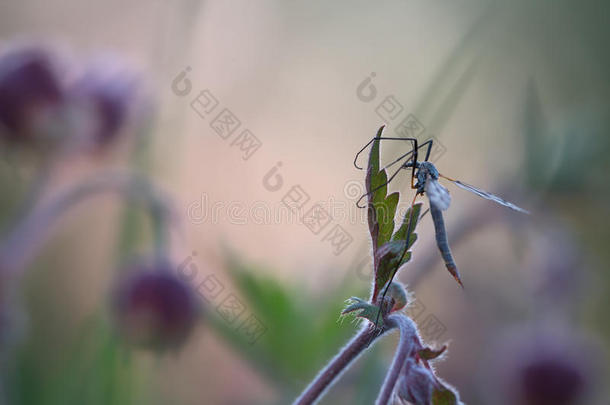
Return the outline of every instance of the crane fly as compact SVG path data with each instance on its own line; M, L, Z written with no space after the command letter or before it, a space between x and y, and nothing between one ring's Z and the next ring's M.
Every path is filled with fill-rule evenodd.
M387 140L396 140L412 142L412 149L395 159L382 169L387 169L399 163L398 168L393 172L385 183L376 187L360 197L356 204L361 208L366 208L359 204L364 198L390 183L402 169L411 169L411 188L417 190L411 206L412 208L416 198L425 194L429 202L429 210L434 224L436 243L446 267L455 280L463 287L462 282L449 245L442 212L449 208L451 199L448 189L438 182L440 178L446 179L460 188L484 198L522 213L529 214L529 212L493 194L466 183L440 174L436 167L429 160L433 142L432 138L419 146L416 138L404 138L382 137L378 136L372 139L357 153L353 163L356 168L363 169L357 165L358 157L369 145L376 141ZM394 271L385 289L380 302L383 303L389 286L393 279L400 265ZM425 148L424 161L418 161L419 150ZM409 229L407 241L410 237L411 229ZM403 257L406 252L406 248Z

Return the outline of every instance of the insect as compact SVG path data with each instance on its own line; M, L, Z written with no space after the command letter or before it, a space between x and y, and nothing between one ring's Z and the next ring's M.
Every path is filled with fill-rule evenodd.
M391 174L387 181L360 197L356 204L361 208L365 208L359 204L364 198L390 183L402 169L411 169L411 188L417 190L411 206L412 208L418 196L426 195L429 202L429 210L434 224L436 243L447 269L457 282L463 287L462 282L449 245L442 212L449 208L451 200L449 192L438 180L444 178L461 188L519 212L529 214L529 212L493 194L461 181L442 175L429 160L433 142L432 138L419 146L416 138L402 138L382 137L378 136L372 139L357 153L353 163L356 168L363 169L357 165L358 157L370 144L378 140L392 140L407 141L412 143L412 149L394 160L382 169L386 169L400 162L399 167ZM381 303L385 298L388 288L398 269L398 266L394 271L382 295ZM418 161L419 150L426 147L423 161ZM408 241L412 230L409 226L407 237ZM402 259L397 262L402 263ZM406 252L406 248L403 257Z

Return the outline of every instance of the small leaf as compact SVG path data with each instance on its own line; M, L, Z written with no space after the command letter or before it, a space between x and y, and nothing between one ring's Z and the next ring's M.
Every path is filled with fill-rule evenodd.
M379 230L379 226L374 208L374 204L384 200L387 193L387 187L385 186L379 187L387 181L387 176L384 169L381 173L379 169L380 151L380 144L379 140L375 140L372 144L370 151L365 184L368 195L368 218L369 228L373 242L373 247L376 249ZM377 138L381 137L385 126L381 126L376 135Z
M427 361L436 359L439 357L446 351L447 347L448 346L444 345L439 349L433 349L429 347L426 347L418 351L418 354L420 358Z
M415 232L414 231L419 220L422 203L418 203L413 205L413 207L408 209L403 220L403 222L400 227L393 236L391 240L405 240L406 236L409 227L411 228L411 232ZM409 218L413 218L415 222L409 226Z
M454 390L444 385L437 380L440 386L433 389L432 396L432 405L459 405L460 403L457 395Z
M373 299L376 299L379 292L390 280L394 272L401 266L409 261L411 257L411 251L404 253L406 244L404 240L395 240L382 245L375 253L375 261L376 265L375 278L375 289ZM412 232L408 247L411 247L417 238L416 234ZM402 260L398 264L398 260L402 257Z
M377 141L373 142L369 156L368 167L368 172L375 173L379 172L380 158L380 153L379 151L380 147L378 139ZM380 138L382 135L384 128L385 130L385 125L383 125L377 130L376 138ZM369 191L371 190L366 190Z
M400 264L398 261L403 254L405 249L405 241L393 241L385 244L375 252L375 261L377 264L377 268L375 274L375 288L373 298L374 301L381 290L390 280L395 270L403 264L409 261L412 253L410 252L405 253Z
M389 195L383 202L375 203L376 218L380 226L378 240L378 246L390 241L394 228L394 217L399 200L399 193L396 192Z
M376 255L379 260L386 260L389 258L393 258L401 254L405 248L406 244L404 240L397 240L391 241L386 243L382 246L376 251Z
M372 204L377 204L382 203L385 199L387 195L387 175L385 169L372 174L371 180L369 184L369 192L374 190L369 198ZM373 143L378 145L379 141L378 140Z
M383 321L382 317L378 315L380 308L361 299L356 297L351 297L349 301L349 305L341 312L341 315L346 315L353 312L357 312L355 315L358 317L368 319L372 323L378 322L378 326L383 326Z
M399 193L397 192L387 195L387 174L385 169L380 169L380 142L377 138L372 144L369 159L366 180L366 190L368 194L368 218L369 228L373 242L373 248L375 249L391 239L392 234L394 230L394 217L399 199ZM384 127L382 126L377 133L376 138L381 137Z

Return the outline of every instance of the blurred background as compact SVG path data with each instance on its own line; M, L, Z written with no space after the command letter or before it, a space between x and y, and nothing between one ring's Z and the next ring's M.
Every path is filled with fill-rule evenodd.
M349 296L369 297L371 277L370 242L365 213L354 205L363 192L364 172L353 167L354 154L386 123L386 135L435 140L431 159L442 173L496 193L532 212L526 217L449 185L453 203L445 216L450 242L466 288L462 291L447 273L436 248L431 220L423 219L412 259L398 276L417 297L409 311L426 342L450 342L449 355L437 365L438 375L457 388L467 404L606 404L607 350L610 339L609 204L610 98L609 5L603 1L405 1L370 2L192 1L23 1L0 3L0 188L0 403L13 404L289 404L358 328L358 322L338 317ZM365 353L320 403L372 404L394 353L396 337L390 336ZM409 173L403 173L389 187L401 192L401 207L410 205ZM407 142L382 144L382 161L409 149Z

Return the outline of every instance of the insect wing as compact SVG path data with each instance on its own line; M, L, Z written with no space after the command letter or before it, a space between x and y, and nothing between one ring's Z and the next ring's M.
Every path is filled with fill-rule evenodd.
M425 191L427 195L431 205L435 206L441 210L447 210L451 202L451 198L448 190L443 186L436 180L428 176L425 186Z
M458 180L452 180L457 186L465 190L469 191L482 197L486 199L490 200L507 207L519 212L529 214L529 211L523 209L493 194L480 189L468 184L462 182Z

